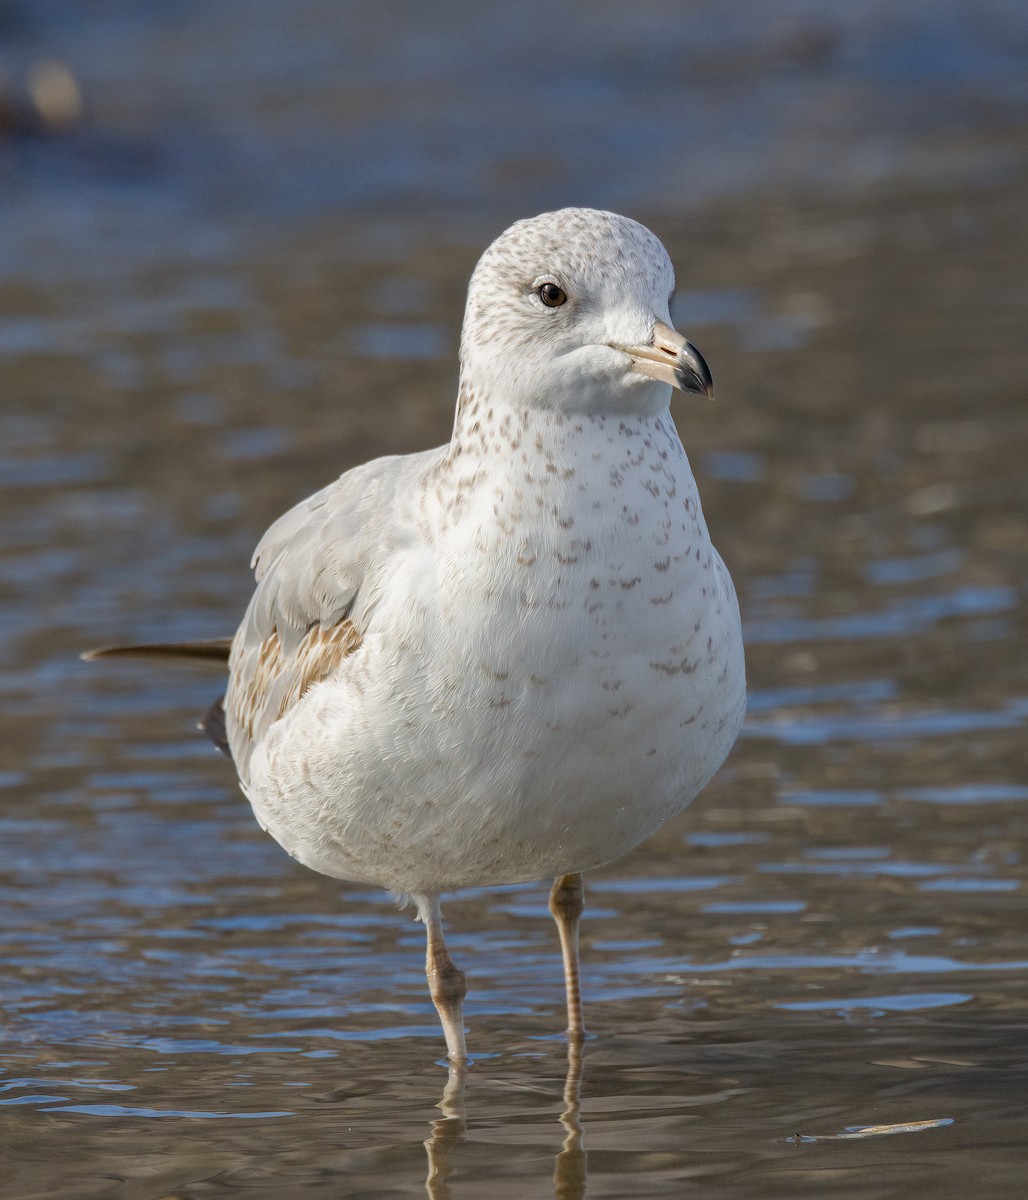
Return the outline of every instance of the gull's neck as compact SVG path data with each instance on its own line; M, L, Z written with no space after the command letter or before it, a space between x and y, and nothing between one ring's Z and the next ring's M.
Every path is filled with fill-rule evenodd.
M426 480L425 501L449 526L468 518L509 528L548 525L568 531L583 519L608 521L621 511L630 525L643 518L644 511L696 491L687 458L668 408L656 414L589 414L514 406L464 393L459 404L451 444Z
M477 393L461 378L448 456L452 461L466 455L479 460L486 459L513 460L516 456L551 455L583 438L588 440L590 431L614 429L616 436L608 443L616 456L618 440L633 428L674 426L667 401L658 403L647 409L589 411L512 403L506 396L490 393L488 400Z

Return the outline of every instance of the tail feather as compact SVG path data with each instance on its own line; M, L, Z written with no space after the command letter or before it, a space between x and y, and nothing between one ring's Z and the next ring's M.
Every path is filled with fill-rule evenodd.
M79 657L85 661L114 657L167 658L189 661L203 661L227 664L232 638L223 638L181 643L157 643L101 647L82 653ZM228 741L224 705L222 696L213 703L197 727L206 734L219 750L231 759L231 752Z
M226 717L224 707L224 697L220 697L213 703L201 722L198 723L198 728L203 731L220 751L231 759L232 755L229 745L226 724Z
M100 658L117 657L166 658L227 663L231 645L232 638L219 638L192 642L176 643L160 643L101 647L82 653L79 657L84 661L92 661Z

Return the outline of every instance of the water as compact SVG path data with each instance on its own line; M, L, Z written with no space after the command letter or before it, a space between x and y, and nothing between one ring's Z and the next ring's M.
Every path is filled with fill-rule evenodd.
M517 19L453 4L445 31L414 5L386 27L360 4L343 23L327 5L115 6L104 12L56 3L6 6L0 60L13 87L40 57L69 62L91 115L71 136L0 142L0 487L0 898L3 938L0 1104L5 1196L83 1198L505 1196L946 1197L1022 1195L1028 1134L1025 719L1026 416L1024 14L1020 6L772 4L763 30L712 5L535 9ZM422 974L422 930L379 893L307 874L259 832L223 761L192 728L221 686L215 673L77 662L79 649L109 640L212 636L231 631L248 595L247 559L262 528L287 505L366 457L435 445L448 435L463 285L482 244L514 216L578 200L622 207L656 227L680 268L675 320L701 347L717 378L718 404L675 403L712 529L739 587L747 629L751 716L731 762L689 811L629 857L589 876L583 954L589 1040L581 1063L566 1056L559 960L542 884L467 892L446 904L453 954L469 974L468 1041L476 1058L463 1101L443 1094L442 1042Z

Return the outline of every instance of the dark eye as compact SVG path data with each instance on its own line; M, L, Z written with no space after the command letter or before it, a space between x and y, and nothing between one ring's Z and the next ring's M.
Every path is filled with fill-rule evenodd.
M546 282L538 287L537 293L545 306L553 308L563 305L567 299L566 293L556 284L552 282Z

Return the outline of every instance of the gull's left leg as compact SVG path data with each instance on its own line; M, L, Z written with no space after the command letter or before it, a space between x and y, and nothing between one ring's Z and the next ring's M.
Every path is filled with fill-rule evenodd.
M449 955L444 940L439 896L422 896L412 896L426 929L426 973L430 992L443 1028L449 1058L453 1064L462 1065L467 1062L462 1006L467 987L464 973L456 967Z
M580 1040L584 1033L584 1027L579 972L579 924L584 905L584 892L581 873L575 873L556 878L550 894L549 908L556 921L560 940L563 960L568 1014L568 1035L574 1041Z

